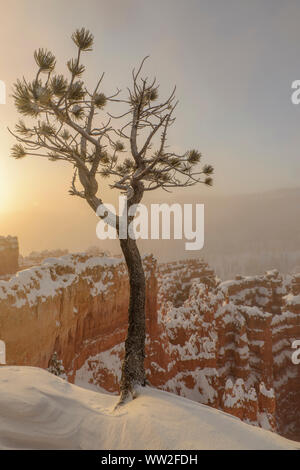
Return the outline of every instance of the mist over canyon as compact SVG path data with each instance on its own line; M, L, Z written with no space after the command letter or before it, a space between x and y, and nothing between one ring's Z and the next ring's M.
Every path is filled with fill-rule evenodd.
M176 195L164 193L162 198L158 196L151 199L152 203L205 203L205 241L203 250L189 252L185 251L185 240L140 240L139 244L143 253L153 253L159 261L170 261L177 259L204 257L222 279L229 279L238 274L248 275L262 273L269 269L277 269L284 273L299 272L300 262L300 228L299 224L300 214L300 188L249 194L217 196L212 193L204 196L204 192L199 192L199 199L194 194L177 191ZM18 213L0 213L1 235L18 234L22 255L34 251L66 248L70 251L85 251L88 246L94 246L114 254L120 254L117 240L99 240L96 236L96 227L98 220L93 214L88 212L80 201L70 201L60 208L59 213L38 207Z

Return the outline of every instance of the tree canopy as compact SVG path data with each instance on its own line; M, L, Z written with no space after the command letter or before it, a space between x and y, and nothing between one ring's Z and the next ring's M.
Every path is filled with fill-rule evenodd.
M94 197L98 191L98 181L102 178L110 178L110 186L120 190L127 195L129 200L133 197L136 186L142 188L142 193L160 188L167 191L175 187L187 187L197 183L212 184L213 167L207 164L203 165L201 153L195 149L188 150L181 154L175 153L167 143L168 130L175 122L175 111L177 103L175 96L176 86L166 100L159 100L159 86L154 79L142 78L142 70L147 57L143 59L138 69L132 71L132 83L124 97L120 89L109 96L102 91L103 73L100 77L93 91L87 89L83 78L85 67L81 60L84 53L92 50L94 39L92 34L84 28L74 31L72 39L77 49L76 57L67 61L68 75L56 74L56 57L49 51L40 47L34 54L37 70L36 77L30 82L24 78L14 83L13 96L18 111L28 118L29 122L19 121L12 133L18 141L12 148L12 156L17 159L29 156L39 156L54 161L64 160L71 163L75 169L71 184L70 194L85 198ZM114 115L109 108L115 103L122 103L125 107L125 112ZM77 188L78 177L83 187Z

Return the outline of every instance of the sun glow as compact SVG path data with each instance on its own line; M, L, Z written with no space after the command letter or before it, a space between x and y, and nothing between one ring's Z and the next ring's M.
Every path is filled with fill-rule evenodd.
M11 187L7 173L7 171L5 171L5 166L1 160L0 158L0 212L5 212L9 210L11 201L10 199L11 197Z
M7 210L8 196L8 185L5 181L5 179L0 176L0 212Z

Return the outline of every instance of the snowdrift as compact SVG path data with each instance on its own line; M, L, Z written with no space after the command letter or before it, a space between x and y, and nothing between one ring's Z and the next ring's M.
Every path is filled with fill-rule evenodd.
M285 439L273 433L245 424L235 417L177 396L147 387L138 398L115 412L116 396L100 393L70 384L42 369L30 367L0 367L0 449L123 449L156 449L160 450L181 449L300 449L300 444Z

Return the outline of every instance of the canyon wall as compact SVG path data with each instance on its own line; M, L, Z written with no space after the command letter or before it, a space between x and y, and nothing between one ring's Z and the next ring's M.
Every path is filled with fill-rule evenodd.
M70 372L75 371L92 353L110 348L117 341L123 341L126 327L126 314L128 299L128 280L125 266L120 260L108 258L95 258L84 255L68 255L60 258L48 259L39 266L22 271L7 281L0 281L0 336L6 343L7 364L31 365L46 368L54 351L62 358L65 368Z
M249 423L273 430L294 439L300 439L300 367L291 362L292 341L300 338L300 275L282 277L277 271L271 271L262 276L238 277L234 280L219 283L211 269L203 261L191 260L157 266L152 256L144 257L147 290L146 297L147 338L146 365L148 380L152 385L228 412ZM0 281L0 338L6 342L8 364L32 365L47 368L54 351L61 358L70 381L83 385L96 386L117 394L127 325L128 283L126 268L122 260L81 255L68 255L57 259L46 259L41 266L22 271L7 281Z
M6 275L15 273L18 269L19 248L18 241L17 237L10 236L6 237L0 236L0 276L4 276Z

